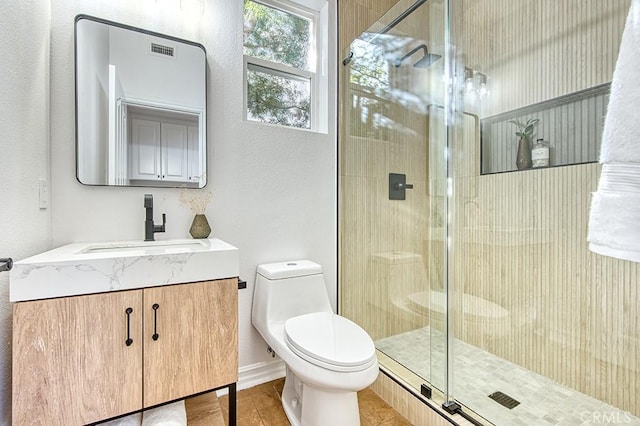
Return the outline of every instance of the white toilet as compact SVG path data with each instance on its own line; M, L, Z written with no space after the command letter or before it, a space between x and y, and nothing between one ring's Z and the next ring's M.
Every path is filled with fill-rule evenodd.
M320 265L307 260L294 261L261 265L257 268L251 321L266 342L286 364L286 376L282 399L283 406L290 423L295 426L348 426L360 424L357 396L356 392L372 384L378 376L378 365L373 341L363 329L349 320L334 313L330 305Z

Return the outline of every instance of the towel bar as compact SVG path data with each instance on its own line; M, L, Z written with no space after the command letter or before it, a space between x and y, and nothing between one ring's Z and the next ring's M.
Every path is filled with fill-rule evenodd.
M0 258L0 272L6 271L10 271L11 270L13 265L13 261L12 258Z

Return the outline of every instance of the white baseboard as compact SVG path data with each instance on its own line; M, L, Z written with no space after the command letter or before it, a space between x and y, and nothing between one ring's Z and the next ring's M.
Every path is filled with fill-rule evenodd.
M238 391L256 386L285 376L286 372L286 368L284 362L278 358L274 359L274 360L261 362L245 366L239 367L239 375L237 385L237 389ZM229 391L225 388L217 391L218 396L226 395Z

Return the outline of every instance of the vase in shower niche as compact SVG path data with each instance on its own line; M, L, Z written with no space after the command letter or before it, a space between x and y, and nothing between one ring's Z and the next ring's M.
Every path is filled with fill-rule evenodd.
M531 141L533 137L535 126L539 123L540 119L529 119L525 122L516 119L507 121L511 124L514 124L517 128L515 135L519 137L518 146L516 157L516 166L518 170L528 169L532 167L532 160Z
M528 169L532 167L531 145L529 139L525 138L521 138L518 143L518 146L516 160L516 166L518 170L523 170Z
M192 222L191 226L189 230L190 235L195 239L203 239L208 237L211 232L211 228L208 222L207 217L203 214L196 214Z

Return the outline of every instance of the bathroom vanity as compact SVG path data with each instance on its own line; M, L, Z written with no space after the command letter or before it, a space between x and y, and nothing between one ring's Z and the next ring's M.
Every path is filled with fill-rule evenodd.
M11 300L15 302L13 309L13 424L50 424L53 418L60 424L75 425L92 423L224 387L230 387L230 424L235 424L235 383L237 379L237 321L238 253L235 247L216 239L96 244L72 244L17 262L11 273Z

